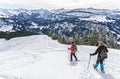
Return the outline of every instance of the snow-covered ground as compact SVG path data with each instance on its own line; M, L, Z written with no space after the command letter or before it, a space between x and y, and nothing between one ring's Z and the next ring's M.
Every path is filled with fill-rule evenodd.
M2 39L0 44L0 79L120 79L120 64L119 66L120 60L120 50L110 49L109 50L108 59L105 60L104 65L105 63L105 68L106 74L102 74L98 72L95 71L92 66L95 62L96 60L96 56L92 57L91 60L89 67L89 70L88 68L89 54L94 52L95 51L97 47L91 46L78 45L79 52L78 54L77 52L77 56L79 60L78 62L70 62L69 55L70 51L67 50L69 46L67 45L63 45L59 43L56 41L54 41L50 38L44 35L34 35L36 36L32 36L24 37L14 38L8 41Z
M108 20L107 21L106 16L100 15L95 15L93 16L92 16L88 18L80 18L80 20L82 20L93 21L104 22L114 22L114 20Z

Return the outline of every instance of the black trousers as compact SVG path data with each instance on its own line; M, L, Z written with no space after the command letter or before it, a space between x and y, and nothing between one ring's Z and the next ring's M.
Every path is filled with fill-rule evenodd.
M72 62L73 58L72 59L73 55L74 57L77 62L77 58L75 54L72 54L70 55L71 59Z
M97 59L96 63L98 64L100 64L98 63L103 64L104 59L98 58Z

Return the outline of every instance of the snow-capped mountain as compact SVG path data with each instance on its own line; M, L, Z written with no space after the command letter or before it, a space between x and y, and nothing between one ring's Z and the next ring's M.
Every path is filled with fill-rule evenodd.
M105 25L107 28L107 32L110 33L115 34L113 35L117 36L118 42L120 39L120 10L116 9L117 10L100 9L88 8L84 9L86 8L70 9L67 10L63 8L62 9L54 10L49 11L45 9L38 9L34 10L22 9L0 9L0 31L27 31L40 33L44 34L48 34L49 32L53 32L61 34L64 34L68 36L73 36L75 32L76 33L80 35L78 36L81 36L85 30L90 30L91 32L96 25L99 29L100 29L104 27Z
M105 69L106 74L103 74L94 70L93 65L96 61L97 54L96 56L92 56L90 62L89 67L88 69L88 64L90 55L88 54L95 52L95 50L98 48L95 46L89 46L79 45L77 46L79 51L78 53L77 51L77 56L79 60L78 62L70 62L70 51L68 51L68 49L69 45L65 45L61 44L56 41L54 41L49 37L45 35L37 35L33 36L25 37L14 38L7 41L4 39L0 39L0 79L120 79L120 67L119 62L120 64L120 50L111 49L107 49L109 50L108 57L105 61L104 63ZM100 69L98 66L98 70Z

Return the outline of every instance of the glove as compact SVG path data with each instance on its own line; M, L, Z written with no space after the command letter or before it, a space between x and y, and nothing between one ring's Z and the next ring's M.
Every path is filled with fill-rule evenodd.
M93 54L90 54L91 57Z

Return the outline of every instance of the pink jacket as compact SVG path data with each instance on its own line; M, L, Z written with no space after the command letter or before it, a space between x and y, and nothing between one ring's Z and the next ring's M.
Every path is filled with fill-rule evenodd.
M73 50L73 45L75 44L72 44L70 48L67 49L71 50L71 54L75 54L75 52Z

